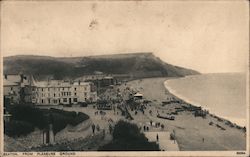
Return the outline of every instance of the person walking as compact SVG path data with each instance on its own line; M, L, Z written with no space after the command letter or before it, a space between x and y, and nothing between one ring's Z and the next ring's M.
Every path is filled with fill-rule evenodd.
M95 132L95 124L92 125L92 131L94 135Z
M105 137L105 129L103 129L103 140Z
M110 123L109 127L109 131L111 135L113 129Z
M99 133L100 130L100 126L97 124L96 128Z

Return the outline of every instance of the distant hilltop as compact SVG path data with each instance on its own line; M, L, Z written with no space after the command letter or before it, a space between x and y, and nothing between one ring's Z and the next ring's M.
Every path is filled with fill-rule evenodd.
M17 74L22 73L27 74L31 74L38 79L43 79L49 77L56 79L63 79L67 78L74 79L80 77L84 75L91 75L95 72L100 72L104 74L111 75L126 75L132 78L164 77L180 77L184 76L189 75L199 74L199 72L193 70L180 67L169 64L164 62L159 58L153 55L153 53L131 53L129 54L123 54L101 55L97 56L75 57L55 57L45 56L25 55L21 55L6 57L3 58L4 74Z

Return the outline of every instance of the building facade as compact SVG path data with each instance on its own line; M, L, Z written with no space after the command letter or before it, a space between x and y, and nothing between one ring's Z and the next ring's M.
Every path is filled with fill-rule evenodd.
M30 96L28 92L30 87L29 77L26 76L22 74L18 75L4 75L3 84L3 89L4 101L8 101L8 103L12 104L24 102L30 102L29 100L29 96Z
M4 75L4 100L6 100L12 104L16 103L19 104L20 102L37 104L40 105L48 105L71 104L76 104L80 102L96 102L97 98L97 93L93 82L82 82L80 81L74 82L59 80L37 81L36 82L32 76L27 77L23 75L14 75L16 76Z
M76 104L80 102L96 102L97 98L97 92L95 91L94 84L90 82L80 82L82 81L74 82L67 82L59 80L52 80L50 81L36 82L35 95L35 99L31 102L38 104L54 105L63 104Z

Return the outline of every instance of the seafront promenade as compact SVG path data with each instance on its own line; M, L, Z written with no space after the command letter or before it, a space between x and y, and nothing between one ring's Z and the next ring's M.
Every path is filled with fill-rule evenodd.
M74 106L70 107L63 107L62 109L66 111L71 111L82 112L90 116L91 124L99 125L100 129L105 131L107 134L109 125L115 125L120 120L125 120L130 122L136 124L145 135L149 141L157 141L156 137L158 133L159 140L158 143L161 150L169 151L216 150L244 150L246 147L246 133L241 129L234 125L228 125L226 120L221 119L213 114L207 114L206 117L196 117L193 112L184 109L173 117L176 119L172 120L164 119L157 117L157 114L164 114L173 113L182 108L187 108L191 105L181 101L174 102L166 105L162 105L162 102L168 99L178 99L165 88L164 81L168 78L150 78L146 79L136 80L115 86L105 91L101 96L102 98L116 99L118 94L122 95L122 98L125 98L128 90L131 90L139 92L143 94L143 98L148 101L143 112L134 110L128 106L127 111L133 119L129 121L116 106L123 104L125 102L115 103L114 102L115 110L105 110L105 115L99 114L95 105L89 105L86 107L78 107ZM98 134L92 135L91 129L89 124L89 128L84 130L73 132L65 132L66 128L57 134L62 136L66 141L65 146L63 146L63 143L58 145L58 148L64 147L69 145L69 150L93 150L98 149L98 147L112 140L112 136L108 135L104 136L104 141L100 131ZM5 142L12 142L17 141L17 143L21 145L21 141L18 137L17 139L9 139ZM170 140L170 133L174 133L176 141ZM148 129L144 131L144 127L148 127ZM157 122L159 126L155 127ZM237 141L237 145L233 144Z

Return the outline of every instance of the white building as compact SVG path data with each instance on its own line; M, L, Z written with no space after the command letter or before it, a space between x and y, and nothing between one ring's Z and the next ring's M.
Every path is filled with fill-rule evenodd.
M94 84L90 82L79 82L81 81L75 82L67 82L59 80L51 80L49 81L36 82L35 84L36 88L35 89L35 100L33 100L33 103L40 104L50 105L67 104L76 104L80 102L87 102L85 101L94 102L97 100L97 94L95 90Z
M96 89L93 83L89 82L83 82L79 81L77 82L72 82L60 80L39 81L35 81L32 76L18 75L4 75L4 79L3 81L4 87L3 92L4 90L4 96L5 100L9 100L10 104L17 104L21 102L28 103L38 104L43 105L47 105L70 104L76 104L80 102L96 102L97 98L97 94Z

